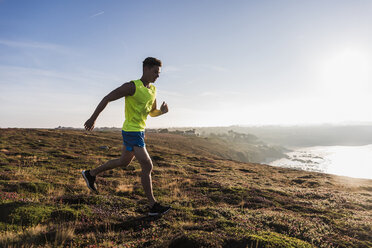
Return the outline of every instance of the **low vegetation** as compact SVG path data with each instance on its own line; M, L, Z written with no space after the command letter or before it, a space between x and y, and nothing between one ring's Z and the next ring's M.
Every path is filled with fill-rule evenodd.
M116 131L102 132L90 132L74 130L25 129L0 129L0 247L349 247L372 247L372 180L358 179L273 167L261 164L238 162L216 143L204 138L172 134L150 133L146 135L148 149L154 163L153 177L154 193L158 200L172 205L173 209L166 215L160 218L147 217L147 203L140 181L141 166L134 160L130 166L105 172L97 178L99 193L95 194L88 190L81 175L81 170L95 167L120 155L121 147L121 133Z

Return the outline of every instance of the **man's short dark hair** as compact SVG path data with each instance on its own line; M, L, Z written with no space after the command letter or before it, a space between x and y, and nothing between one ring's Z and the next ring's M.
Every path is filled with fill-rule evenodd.
M157 66L161 67L162 66L162 62L160 60L153 57L147 57L143 62L143 67L148 66L148 67Z

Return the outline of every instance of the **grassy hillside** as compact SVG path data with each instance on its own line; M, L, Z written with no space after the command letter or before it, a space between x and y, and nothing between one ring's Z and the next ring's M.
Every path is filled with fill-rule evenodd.
M147 134L147 147L154 162L153 180L155 197L162 202L172 204L173 210L161 218L146 217L147 202L140 182L140 167L135 160L128 168L119 168L102 174L98 179L99 194L93 194L87 188L81 174L82 169L92 168L119 156L122 142L120 132L90 132L70 130L0 129L0 247L232 247L372 247L372 180L357 179L272 167L265 165L239 162L229 159L223 144L209 143L208 139L168 134ZM101 146L109 146L102 150Z

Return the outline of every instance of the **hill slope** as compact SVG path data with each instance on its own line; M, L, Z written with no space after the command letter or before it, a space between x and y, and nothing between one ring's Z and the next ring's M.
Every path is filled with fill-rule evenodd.
M82 169L92 168L119 156L122 142L120 132L91 132L68 130L0 129L0 246L50 247L62 245L73 247L161 247L358 247L372 247L371 233L372 203L372 180L357 179L272 167L260 164L244 163L226 159L225 149L208 143L207 139L168 134L147 134L147 147L154 163L153 177L154 193L158 200L172 204L173 211L159 219L146 217L146 200L140 182L140 167L136 161L127 167L105 172L98 177L99 194L93 194L88 190L80 173ZM100 149L106 145L110 149Z

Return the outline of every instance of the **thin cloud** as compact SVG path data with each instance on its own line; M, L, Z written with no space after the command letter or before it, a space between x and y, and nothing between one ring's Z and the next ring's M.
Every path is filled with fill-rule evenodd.
M92 18L96 17L105 13L106 12L103 11L99 12L89 17Z
M36 68L29 68L17 66L8 66L0 65L0 91L4 87L8 88L10 86L14 87L28 85L36 85L40 84L42 86L46 81L49 85L57 82L69 82L72 84L84 85L88 85L98 87L105 81L111 81L113 82L118 81L116 77L99 72L90 70L79 69L79 73L65 72L61 72L52 70L48 70Z
M181 69L181 68L174 66L164 66L163 71L163 72L167 73L180 71Z
M162 90L158 90L159 94L169 96L182 97L183 95L177 92L169 91Z
M50 43L32 42L24 42L20 41L6 40L0 39L0 45L4 45L9 47L20 48L33 48L40 49L57 51L62 52L67 52L67 50L63 47L59 45Z
M200 64L200 66L210 70L221 72L229 72L229 69L223 67L210 64Z
M210 96L214 96L212 97L217 96L218 96L220 95L216 92L212 92L208 91L210 92L203 92L199 95L203 97Z
M184 66L186 67L200 69L210 71L224 72L228 72L231 71L227 68L211 64L188 64Z
M250 97L248 96L250 95L245 92L226 91L225 91L206 91L201 93L200 96L205 97L210 97L208 96L215 97L231 97L233 99L237 97Z

